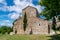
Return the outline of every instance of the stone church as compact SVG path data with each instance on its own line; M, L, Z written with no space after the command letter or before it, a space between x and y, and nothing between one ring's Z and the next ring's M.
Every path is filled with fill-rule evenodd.
M22 10L22 17L19 17L15 23L14 21L14 26L13 30L15 33L15 30L17 34L30 34L32 31L32 34L50 34L51 32L51 28L50 30L49 24L47 20L44 20L39 17L39 14L37 9L31 6L28 6ZM23 30L23 20L25 12L26 12L27 18L27 24L26 31Z

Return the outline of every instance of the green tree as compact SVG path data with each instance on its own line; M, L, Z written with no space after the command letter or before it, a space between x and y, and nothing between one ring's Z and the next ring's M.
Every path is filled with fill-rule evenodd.
M38 3L45 8L43 10L41 13L41 15L45 16L47 20L51 19L52 21L52 27L55 32L56 32L56 19L60 14L60 0L42 0Z
M27 17L26 12L25 12L23 20L23 24L24 32L26 30L27 24Z
M11 24L15 25L14 24L17 20L18 19L14 20L15 21Z
M60 16L58 16L58 20L60 21Z
M12 28L11 27L3 26L0 28L0 33L4 34L7 33L9 34L12 30Z

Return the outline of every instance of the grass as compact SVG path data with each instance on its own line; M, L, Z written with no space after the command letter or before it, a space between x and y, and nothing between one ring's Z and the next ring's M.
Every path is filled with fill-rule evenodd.
M46 35L11 35L13 36L6 34L2 35L1 33L0 35L0 40L60 40L60 35L54 35L50 36Z
M55 35L50 36L48 36L52 38L48 40L60 40L60 34Z
M2 35L1 33L0 36L0 40L48 40L48 38L50 38L45 35L11 35L13 36L6 34Z

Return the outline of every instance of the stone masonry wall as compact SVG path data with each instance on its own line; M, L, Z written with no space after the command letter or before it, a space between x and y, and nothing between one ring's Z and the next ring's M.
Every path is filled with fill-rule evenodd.
M22 10L22 19L18 19L14 24L15 28L14 26L14 31L17 30L17 34L30 34L32 30L32 34L48 34L48 21L42 19L37 16L39 16L38 13L37 9L33 7L29 6L27 7L26 8ZM25 32L24 33L23 26L23 20L25 12L27 15L27 27Z

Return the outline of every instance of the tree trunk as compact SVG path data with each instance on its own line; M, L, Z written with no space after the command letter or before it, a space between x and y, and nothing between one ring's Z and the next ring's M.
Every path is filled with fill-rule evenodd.
M55 32L55 34L57 34L56 29L56 19L57 18L53 17L52 24L52 28Z

